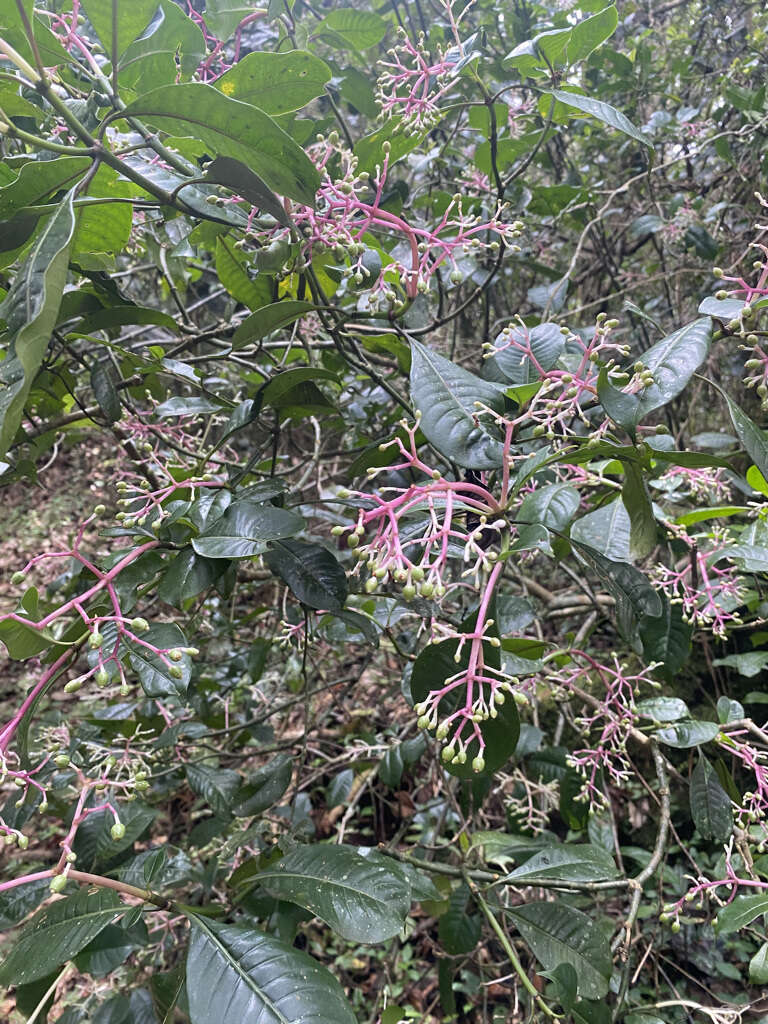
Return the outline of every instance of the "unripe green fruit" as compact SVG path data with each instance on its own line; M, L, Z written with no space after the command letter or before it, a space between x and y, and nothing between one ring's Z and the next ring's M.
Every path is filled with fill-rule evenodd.
M442 749L441 758L445 763L449 763L454 759L455 755L455 750L452 746L448 746Z
M411 584L406 584L402 589L402 595L406 601L411 601L416 595L416 588Z
M347 540L347 544L349 548L354 549L358 547L359 543L359 538L357 534L351 533Z
M148 789L150 784L146 781L140 780L135 783L135 789L139 791L144 791Z
M172 678L179 679L183 679L183 670L181 666L177 665L171 665L169 669L169 674Z
M10 580L11 584L15 585L19 585L25 581L26 577L25 573L21 571L18 571L13 573Z
M103 515L106 510L105 506L102 504L100 504L94 507L94 514L98 516Z
M417 723L417 727L424 730L428 729L430 724L430 720L427 715L423 715L418 718Z
M109 681L109 674L105 668L102 665L97 672L95 676L95 681L101 688L107 685Z
M365 583L364 589L368 594L372 594L377 590L378 586L378 580L374 577L370 577Z
M472 767L473 771L479 773L483 771L485 767L485 762L482 756L478 755L473 759L472 763Z
M103 642L103 636L97 630L91 634L88 641L89 646L92 650L96 650L100 648Z
M54 759L54 763L58 768L63 769L69 767L70 763L70 758L68 754L58 754Z
M420 595L424 598L428 599L432 597L434 593L434 586L430 581L425 581L420 585L419 590Z
M150 627L146 619L139 617L131 619L130 626L131 630L135 633L143 633L148 631Z
M25 850L28 848L29 842L29 838L25 835L19 835L17 840L17 844L20 850Z
M178 662L182 660L183 656L183 652L179 649L173 649L168 652L168 657L171 661Z
M110 829L111 838L115 841L121 840L125 835L126 830L125 825L120 822L115 822Z
M70 693L77 692L82 686L82 679L75 679L66 683L63 689L64 693Z
M51 892L55 894L63 891L68 881L64 875L56 875L51 879L49 887Z
M65 856L66 863L74 864L77 860L77 854L73 851L69 851Z

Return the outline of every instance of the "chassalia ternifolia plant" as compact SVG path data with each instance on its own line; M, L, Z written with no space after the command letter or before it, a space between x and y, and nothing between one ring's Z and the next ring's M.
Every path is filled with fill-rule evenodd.
M760 65L724 65L710 98L691 94L675 118L648 105L655 74L670 97L691 88L677 61L676 81L645 40L655 29L640 6L434 1L392 5L71 0L63 3L0 0L0 319L0 479L36 513L33 485L80 458L92 461L90 514L17 539L23 562L8 573L0 629L10 668L3 696L0 929L11 930L0 972L19 1020L169 1022L538 1021L656 1024L703 1014L720 1023L760 1013L759 987L768 982L768 735L759 715L763 691L745 684L768 667L764 575L768 568L768 436L746 410L768 402L768 252L762 195L735 196L765 121L765 87L748 88ZM672 49L690 45L689 5L658 13ZM765 18L750 11L751 49L760 52Z

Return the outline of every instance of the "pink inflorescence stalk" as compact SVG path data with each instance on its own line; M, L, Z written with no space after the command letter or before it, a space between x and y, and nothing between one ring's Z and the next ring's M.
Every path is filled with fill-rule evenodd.
M603 690L603 694L597 697L597 705L577 719L575 724L581 728L585 736L596 733L593 745L575 750L569 757L569 762L585 778L581 797L592 806L604 806L608 801L602 785L624 786L633 773L627 754L627 741L638 720L636 697L643 685L655 690L659 686L652 677L653 664L632 675L614 654L613 664L603 663L582 651L572 650L570 654L573 661L547 677L553 685L578 698L591 692L596 682Z
M709 628L715 636L725 637L729 623L738 623L742 621L736 610L743 595L743 588L736 565L726 562L731 541L726 531L720 528L713 528L706 536L691 538L683 527L674 527L668 523L675 537L683 541L689 549L688 557L673 567L657 565L654 572L656 587L667 595L671 603L682 605L683 619L698 627Z
M391 581L402 588L403 598L441 599L454 584L448 579L448 562L460 554L479 587L481 598L473 630L463 631L432 620L433 639L456 641L455 662L466 663L416 706L420 727L435 729L438 740L448 740L443 752L443 760L465 764L473 740L478 746L471 765L477 771L483 770L485 743L479 724L497 716L505 691L511 691L513 682L506 674L488 664L486 648L501 645L493 630L494 620L488 609L503 566L497 551L490 549L493 541L503 544L508 534L507 522L500 514L501 506L483 483L450 480L423 460L417 451L416 427L402 422L402 434L381 447L396 447L401 460L385 468L368 470L370 479L384 472L413 472L427 479L404 486L380 488L377 492L342 492L341 497L354 500L359 507L352 527L334 526L334 534L347 537L347 545L358 551L357 573L367 566L366 592L373 593ZM440 716L444 699L464 695L441 721ZM507 501L508 474L503 474L501 502ZM504 455L508 458L509 432Z

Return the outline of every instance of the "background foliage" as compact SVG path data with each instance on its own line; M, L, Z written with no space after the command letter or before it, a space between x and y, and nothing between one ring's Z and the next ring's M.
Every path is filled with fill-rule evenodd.
M148 1024L222 1022L574 1021L578 1024L766 1021L768 972L768 733L764 730L768 548L768 401L766 200L766 14L758 3L444 0L270 0L264 7L233 0L0 0L0 475L4 509L2 807L3 1014L12 1020Z

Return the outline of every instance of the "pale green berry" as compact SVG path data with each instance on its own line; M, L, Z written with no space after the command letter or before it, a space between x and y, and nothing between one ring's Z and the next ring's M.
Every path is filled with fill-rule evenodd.
M131 620L130 625L131 630L135 633L143 633L148 631L150 627L146 619L141 617L136 617Z
M121 840L125 835L126 830L124 824L120 822L115 822L110 829L111 838L115 841Z
M58 755L54 759L54 763L58 768L63 769L69 767L70 763L70 758L68 754L63 753Z
M100 648L103 642L103 637L97 629L90 635L88 643L90 648L93 650L96 650Z
M95 681L101 688L107 685L109 681L109 674L105 668L102 665L98 670L95 676Z
M11 584L15 585L19 585L25 581L26 577L25 573L21 571L18 571L13 573L10 580Z
M55 894L63 891L68 881L64 875L56 875L51 880L49 886L51 892Z
M455 749L451 746L446 746L441 753L441 757L444 762L449 763L454 759L455 755Z

